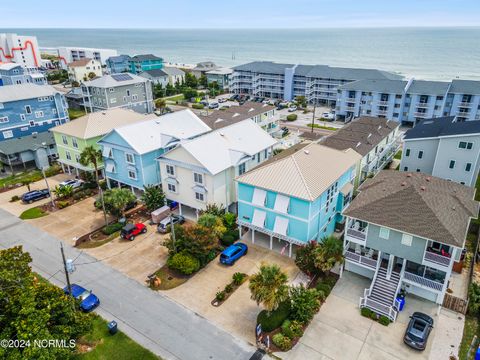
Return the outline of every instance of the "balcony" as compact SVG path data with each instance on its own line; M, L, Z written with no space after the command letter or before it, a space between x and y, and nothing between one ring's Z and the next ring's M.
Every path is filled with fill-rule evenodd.
M364 242L366 241L367 231L368 224L359 220L351 219L348 224L346 228L346 233L347 241L352 241L356 243L360 242Z
M423 259L424 262L428 262L448 268L450 266L452 258L452 250L449 246L440 244L440 243L429 241Z
M386 115L388 114L388 110L377 110L377 114L380 115Z
M407 280L416 284L438 291L442 291L443 285L443 283L438 282L409 272L405 271L404 276L404 280Z
M427 103L420 102L416 104L416 107L419 108L428 108L429 106L429 104Z
M345 248L345 252L344 256L348 261L356 263L368 268L375 270L377 266L378 258L378 251L360 246L360 245L356 243L354 247L349 241Z
M355 103L356 102L356 98L354 97L348 97L350 98L346 98L345 101L347 102L351 102Z
M414 115L415 117L426 118L428 114L425 112L415 112Z
M446 278L446 272L441 270L436 269L428 266L422 265L416 263L411 261L407 261L406 265L403 279L414 284L414 285L418 285L437 291L442 291Z
M472 105L472 103L470 102L462 102L460 103L459 103L458 107L471 107Z
M382 106L387 106L389 105L389 101L379 101L378 100L377 105Z
M345 106L345 111L355 111L355 107L349 106Z

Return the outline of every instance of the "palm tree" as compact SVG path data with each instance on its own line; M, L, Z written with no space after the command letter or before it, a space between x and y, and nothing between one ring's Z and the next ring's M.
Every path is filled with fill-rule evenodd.
M337 262L342 263L344 262L343 253L343 245L342 241L337 238L333 236L328 236L316 247L315 252L315 257L314 261L317 268L324 272L329 272Z
M124 216L124 211L128 204L136 200L136 196L128 189L122 188L117 188L111 190L107 201L113 210L120 218Z
M287 274L281 270L279 266L275 264L270 265L263 263L262 264L258 273L251 276L249 286L251 293L251 299L256 301L258 306L261 302L268 313L269 313L277 309L280 304L288 299L289 288L287 284L288 280Z
M89 166L93 166L94 170L95 180L98 186L102 208L104 216L105 225L108 225L107 213L106 213L104 201L103 192L99 182L98 172L98 168L99 164L102 160L102 153L100 149L96 149L94 146L90 145L90 146L85 147L83 151L81 152L79 161L81 165L89 167Z
M163 114L164 108L165 110L167 103L166 105L166 100L162 98L160 98L155 100L155 105L157 109L159 109L161 114Z

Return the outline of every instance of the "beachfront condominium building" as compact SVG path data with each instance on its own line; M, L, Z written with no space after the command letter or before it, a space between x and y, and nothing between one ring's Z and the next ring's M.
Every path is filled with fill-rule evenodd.
M100 62L102 66L106 66L106 60L111 57L117 55L117 50L109 49L94 48L74 47L59 47L54 49L53 48L60 60L60 64L62 68L66 69L68 64L75 61L83 59L88 58L96 60ZM51 51L52 49L48 49Z
M280 131L278 116L275 116L275 107L267 104L252 102L246 102L245 104L224 109L220 111L212 111L208 114L202 114L198 116L212 129L215 130L243 121L251 120L272 136Z
M210 84L216 83L219 87L220 89L224 90L228 90L229 86L230 78L233 72L233 70L229 68L219 68L214 70L208 71L205 73L207 78L207 83Z
M52 134L47 131L53 127L68 122L69 118L67 108L67 104L62 94L49 85L38 85L30 83L24 84L0 87L0 162L12 168L18 166L26 167L28 163L34 162L39 169L49 165L48 157L56 154L55 142Z
M102 149L103 159L108 187L126 186L137 192L143 191L145 186L161 184L161 179L166 173L161 174L157 158L165 152L174 148L183 140L193 138L209 131L209 127L192 112L187 109L158 117L152 114L145 115L144 121L115 128L98 142Z
M101 111L113 108L128 108L140 113L149 113L153 112L152 86L151 81L133 74L126 73L118 74L106 75L81 84L82 94L84 97L84 106L88 107L91 111Z
M68 74L70 82L76 82L80 83L92 79L96 77L102 76L102 67L99 61L93 59L87 58L74 61L68 64L67 69Z
M391 161L400 148L401 142L401 138L399 130L400 123L382 118L364 116L350 122L342 128L321 140L320 144L340 150L344 150L350 148L354 150L362 156L361 160L357 163L355 188L370 176L373 176L386 167Z
M365 79L339 86L336 110L337 118L343 118L347 120L364 115L382 117L402 123L406 125L413 126L423 119L453 115L458 117L460 121L480 120L480 81L454 80L450 83L446 82L414 80L407 81L399 80L377 80Z
M356 164L362 157L352 149L338 150L315 143L303 147L285 150L268 161L237 178L238 188L238 220L241 236L244 228L250 230L252 242L259 241L262 236L268 238L270 250L273 246L273 240L277 239L289 247L289 256L292 256L292 245L303 246L310 241L319 241L333 234L338 222L342 222L341 211L348 205L352 198Z
M441 178L474 187L478 176L480 164L480 121L460 121L454 116L423 120L414 127L406 132L403 141L403 149L400 170L405 171L426 173Z
M277 99L292 100L299 96L305 96L309 103L323 104L332 106L336 104L338 87L352 81L368 79L400 79L401 77L392 73L371 69L348 68L332 67L325 65L306 65L286 64L262 61L257 61L234 67L230 83L230 91L239 94L246 94Z
M236 187L234 181L235 177L262 163L271 156L273 146L276 142L271 136L252 121L242 121L184 142L174 149L159 157L160 169L162 184L167 199L178 202L181 213L198 215L199 211L204 210L208 204L221 204L230 211L236 212L235 205L237 198Z
M2 63L0 66L0 86L14 85L19 84L31 83L39 85L43 85L47 84L47 80L44 74L35 67L31 68L26 67L19 64L13 63Z
M392 321L396 318L399 308L397 296L401 290L442 305L454 265L460 263L470 220L478 217L479 203L474 200L475 189L426 174L384 170L359 186L359 193L344 211L345 221L344 245L345 269L372 279L371 284L360 300L360 307L367 307L379 314L389 317Z
M22 65L28 68L37 68L41 66L41 58L36 36L21 36L14 33L0 33L0 63L3 62L7 63L12 62Z
M80 172L94 172L95 170L92 164L85 166L80 163L80 156L82 152L86 147L91 146L96 149L100 149L98 142L102 137L114 129L125 125L138 123L146 120L146 115L130 110L118 108L99 112L93 112L69 122L55 127L49 130L53 133L58 154L58 161L61 165L63 171L70 174L74 173L78 176ZM103 161L96 165L100 171L103 169Z

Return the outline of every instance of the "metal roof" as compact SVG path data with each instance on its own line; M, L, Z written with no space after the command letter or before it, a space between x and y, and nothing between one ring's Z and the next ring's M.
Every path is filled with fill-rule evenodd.
M27 83L23 84L19 84L11 86L0 86L0 103L4 103L14 101L36 98L40 97L53 96L59 92L49 85L39 85L31 83Z
M238 182L252 185L258 187L309 201L314 201L348 170L361 160L362 156L352 149L342 150L338 150L315 143L302 147L299 151L287 156L281 156L276 160L270 161L255 168L243 175L237 178Z

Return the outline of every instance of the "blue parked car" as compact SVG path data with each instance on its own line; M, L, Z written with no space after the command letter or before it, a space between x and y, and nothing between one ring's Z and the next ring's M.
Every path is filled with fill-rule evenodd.
M220 256L220 262L223 264L228 265L232 265L241 257L247 254L248 250L248 248L246 244L241 243L237 243L230 246L223 251Z
M48 189L43 189L41 190L34 190L23 194L21 198L23 203L32 203L39 200L46 198L50 196L49 193Z
M86 312L92 311L95 308L100 304L99 298L91 292L80 286L76 284L71 284L72 294L75 299L80 300L80 309ZM68 295L69 294L68 287L66 287L62 290Z

